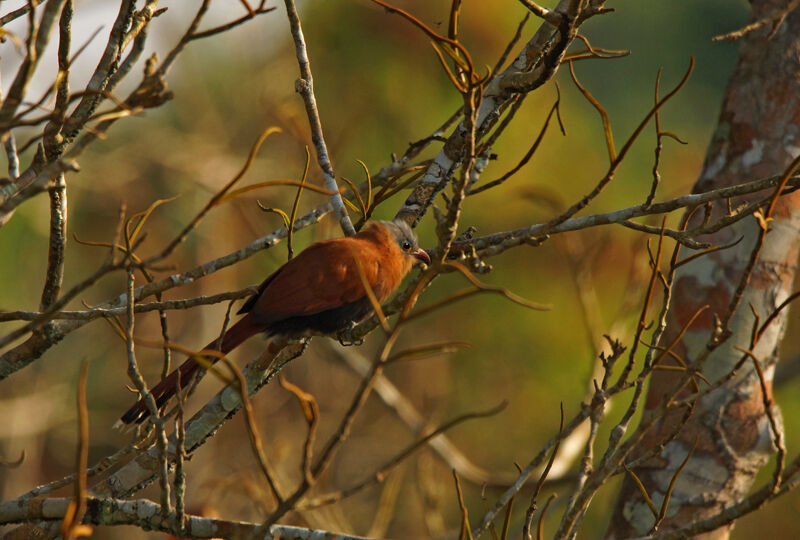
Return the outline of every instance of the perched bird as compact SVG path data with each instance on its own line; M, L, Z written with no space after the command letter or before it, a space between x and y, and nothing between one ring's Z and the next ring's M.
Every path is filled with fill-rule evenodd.
M245 315L224 334L219 351L226 354L255 334L296 338L317 334L342 335L373 313L372 305L366 293L359 266L379 303L383 302L400 284L413 265L420 262L431 263L428 254L418 247L416 236L408 225L401 221L370 222L362 231L351 237L338 238L314 243L286 263L264 280L255 294L249 298L238 313ZM186 388L201 366L191 357L150 390L159 408L182 388ZM150 413L141 399L119 419L122 424L141 423ZM216 340L205 346L206 350L216 350ZM211 363L219 358L208 356Z

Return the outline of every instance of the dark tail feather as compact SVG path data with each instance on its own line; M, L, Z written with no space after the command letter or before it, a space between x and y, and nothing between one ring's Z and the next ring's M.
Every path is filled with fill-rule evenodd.
M160 408L176 394L179 388L187 388L201 367L193 358L189 358L149 391L156 402L157 407ZM250 337L264 330L261 326L254 323L250 315L246 315L227 331L220 346L220 352L225 355ZM150 414L143 399L141 399L125 412L114 427L119 427L136 423L142 423ZM207 345L203 350L216 350L217 339ZM213 356L205 357L213 364L219 359Z

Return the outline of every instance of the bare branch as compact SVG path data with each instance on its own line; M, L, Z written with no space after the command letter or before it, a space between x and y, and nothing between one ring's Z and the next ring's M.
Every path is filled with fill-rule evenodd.
M738 30L712 37L712 41L735 40L740 38L765 26L772 24L773 27L769 35L774 35L787 15L791 12L800 7L800 0L791 0L785 7L776 9L766 16Z
M266 531L261 524L236 521L231 521L187 515L185 529L178 526L175 513L163 518L158 505L145 499L125 500L108 498L88 497L84 522L100 525L134 525L146 530L156 530L192 538L210 538L214 537L233 538L259 537L268 540L291 538L301 540L329 539L333 536L323 531L281 525L272 525ZM0 524L37 520L61 520L66 513L72 499L66 498L51 498L44 502L35 500L30 500L20 504L16 502L0 502ZM363 537L341 534L336 534L335 538L343 540L370 540Z
M355 230L348 215L337 186L334 171L329 156L323 133L322 126L314 94L313 79L308 55L299 17L293 0L284 0L294 42L301 78L296 80L295 89L303 98L312 134L312 140L316 151L318 163L323 174L326 188L333 193L331 197L331 202L343 233L348 236L355 235Z

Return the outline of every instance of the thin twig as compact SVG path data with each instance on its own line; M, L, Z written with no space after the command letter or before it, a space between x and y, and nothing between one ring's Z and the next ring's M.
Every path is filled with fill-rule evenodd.
M135 319L134 310L134 277L133 268L127 267L127 324L125 328L125 335L128 363L128 375L141 395L144 399L156 429L156 443L158 448L159 470L159 476L161 491L161 511L162 517L166 517L172 510L170 495L169 470L167 450L168 444L164 424L164 420L159 414L158 407L152 395L149 391L139 371L134 348L134 323Z
M88 360L82 360L77 395L78 420L78 450L76 460L76 468L75 497L64 518L61 530L65 540L71 540L91 533L91 528L81 525L87 508L87 475L89 443L88 409L86 399L86 382L88 374Z
M273 7L266 8L260 7L258 9L254 10L243 16L228 23L202 31L192 33L189 37L190 40L200 39L208 37L227 31L252 19L256 16L274 11L277 8Z
M242 400L245 416L246 424L251 446L260 468L275 499L277 504L282 504L283 500L275 481L275 473L271 471L263 446L262 440L258 430L252 405L249 396L247 381L239 368L225 356L221 354L221 359L225 364L234 376L237 383L236 388Z
M257 287L253 286L235 291L208 296L203 296L181 300L175 300L136 304L134 308L134 313L142 313L154 311L181 310L206 305L211 305L231 300L249 297L257 291ZM82 311L58 311L51 319L74 320L82 320L87 321L99 318L108 318L120 316L126 313L126 306L116 308L94 308ZM0 311L0 322L17 320L34 321L44 316L44 312L9 311L9 312Z
M9 133L7 138L4 143L8 162L8 172L11 180L15 180L20 175L19 164L19 157L17 152L16 141L13 133Z
M539 147L549 126L549 123L553 115L559 109L560 101L560 92L558 92L556 101L549 111L544 123L532 145L517 165L497 179L486 183L476 188L469 190L468 195L471 196L501 184L514 175L529 162Z
M757 30L772 23L774 26L770 33L771 36L775 33L783 20L790 12L800 7L800 0L791 0L787 5L782 8L778 8L764 17L738 30L712 37L712 41L735 40L740 38L747 34Z
M459 536L459 540L465 540L463 539L474 540L469 522L468 511L463 496L461 484L457 472L453 469L452 474L454 479L459 506L461 513L461 531Z
M355 230L348 215L338 188L334 171L329 156L323 133L322 126L314 93L312 74L304 37L294 0L284 0L294 43L301 76L295 83L295 89L303 98L312 134L312 139L317 155L317 160L323 175L326 188L332 192L331 202L343 232L347 236L355 235Z
M10 22L16 19L29 13L30 10L45 1L43 0L31 0L23 6L1 17L0 18L0 26L5 26Z
M387 462L366 478L351 487L335 492L327 494L316 499L308 501L297 508L299 509L309 509L336 502L351 496L367 487L380 482L396 467L416 451L445 433L454 427L468 420L491 417L499 413L506 408L508 403L504 402L499 405L490 409L461 415L440 425L435 429L431 430L399 452ZM453 468L453 472L457 474L457 470Z
M547 464L541 474L531 497L531 501L526 512L522 534L524 539L528 540L532 540L531 528L532 519L537 507L537 500L543 485L549 474L557 455L562 439L558 438ZM559 432L562 432L564 428L564 413L563 402L560 405L560 423ZM541 516L540 514L539 527L541 537Z

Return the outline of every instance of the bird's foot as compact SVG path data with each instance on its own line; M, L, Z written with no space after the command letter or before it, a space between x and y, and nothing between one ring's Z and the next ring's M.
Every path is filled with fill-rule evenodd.
M363 344L364 342L363 338L356 339L354 336L354 331L356 324L351 321L346 328L339 332L337 336L339 343L343 346L358 346Z

